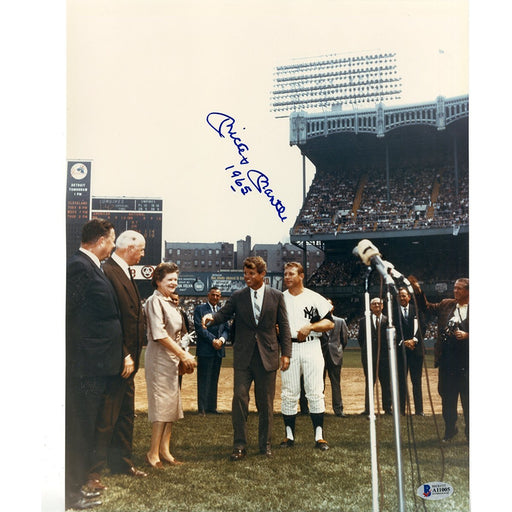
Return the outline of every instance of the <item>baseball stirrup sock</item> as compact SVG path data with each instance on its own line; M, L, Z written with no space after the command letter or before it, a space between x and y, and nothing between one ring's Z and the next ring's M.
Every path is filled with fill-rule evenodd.
M294 435L295 425L296 415L283 415L284 424L285 424L286 437L291 440L294 440Z
M324 414L322 413L310 413L310 415L315 433L315 441L318 441L319 439L323 439L323 426Z

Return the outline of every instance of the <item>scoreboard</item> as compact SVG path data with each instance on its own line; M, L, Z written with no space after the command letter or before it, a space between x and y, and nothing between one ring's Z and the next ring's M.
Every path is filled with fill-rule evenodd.
M67 161L67 183L66 206L66 238L67 256L68 258L78 250L80 243L82 226L90 219L90 198L91 176L91 161Z
M108 211L112 210L121 211L137 211L158 212L162 212L163 201L161 199L143 198L124 198L102 197L92 198L92 210L101 211Z
M162 234L163 200L159 198L109 197L91 197L91 171L92 161L70 160L67 164L66 224L66 236L67 258L71 256L80 248L82 226L92 218L103 218L110 221L113 225L117 236L125 230L134 230L140 232L146 239L145 255L140 264L155 265L161 262L163 253Z
M146 238L146 247L144 257L140 264L156 265L162 261L162 227L163 199L147 198L105 197L92 197L91 218L102 218L110 221L114 226L116 236L127 230L134 230L141 233Z

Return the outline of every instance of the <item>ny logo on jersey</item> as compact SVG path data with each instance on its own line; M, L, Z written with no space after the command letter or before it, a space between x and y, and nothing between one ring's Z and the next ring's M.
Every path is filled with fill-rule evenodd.
M311 308L305 307L304 310L304 317L307 319L312 323L319 321L320 319L318 311L314 306L310 307Z

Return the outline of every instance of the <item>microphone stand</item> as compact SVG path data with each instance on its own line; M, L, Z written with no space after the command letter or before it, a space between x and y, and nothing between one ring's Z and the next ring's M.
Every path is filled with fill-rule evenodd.
M399 512L405 512L405 503L403 487L403 475L400 433L400 412L396 350L396 331L393 325L393 315L391 289L398 295L395 280L406 285L411 292L412 287L408 280L397 271L391 263L382 260L378 249L368 240L361 240L352 252L359 256L368 269L365 279L365 305L368 371L369 389L370 422L374 421L373 402L373 367L371 353L371 324L369 308L369 290L368 281L372 267L378 271L386 287L388 318L388 326L386 332L386 336L388 344L388 350L394 425L397 468L397 479L399 506ZM370 424L370 431L372 454L372 466L377 463L373 453L374 433ZM374 511L377 510L376 506L375 489L374 487ZM376 477L372 476L372 483L375 487Z
M367 367L369 413L370 427L370 440L372 476L372 508L373 512L379 512L378 479L377 443L376 436L376 422L374 398L373 353L371 330L371 316L370 303L369 278L373 268L369 266L366 273L365 280L365 311L366 333Z
M393 324L393 317L392 298L390 289L393 287L396 290L393 284L392 286L388 285L386 294L387 304L387 308L388 326L386 332L388 347L389 365L391 381L391 386L393 413L396 454L397 472L397 482L399 506L399 512L405 512L405 503L403 477L403 471L401 449L400 424L400 407L398 387L398 377L396 347L396 330Z

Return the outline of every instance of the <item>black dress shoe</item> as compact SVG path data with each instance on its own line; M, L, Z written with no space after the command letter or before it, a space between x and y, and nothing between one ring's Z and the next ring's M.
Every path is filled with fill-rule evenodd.
M328 444L325 440L321 439L315 442L315 448L321 450L321 451L325 451L329 450L329 448Z
M244 459L246 456L246 450L244 449L233 449L233 451L231 455L230 456L230 460L232 461L236 461Z
M147 477L147 473L132 466L126 471L126 475L127 474L134 477L143 478Z
M280 448L292 448L294 445L294 440L288 439L290 438L285 438L280 444Z
M341 412L336 412L335 414L337 417L346 418L347 416L344 412L340 411Z
M424 412L416 412L415 415L418 416L425 416Z
M260 450L260 454L261 454L269 458L271 458L273 455L271 448L268 448Z
M67 505L66 508L76 509L81 510L89 509L98 506L102 505L102 501L97 499L88 499L84 497L81 497Z
M80 492L81 496L82 497L88 499L95 498L99 498L97 497L101 496L101 491L91 491L83 489L82 488Z
M442 441L444 443L450 442L458 433L458 429L456 427L455 429L452 433L448 434L445 434L445 435Z
M93 477L90 476L85 486L87 491L102 491L107 490L107 486L103 485L99 478Z

